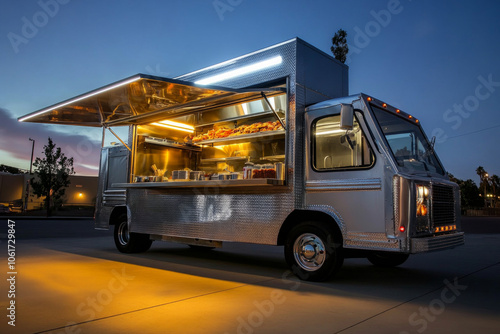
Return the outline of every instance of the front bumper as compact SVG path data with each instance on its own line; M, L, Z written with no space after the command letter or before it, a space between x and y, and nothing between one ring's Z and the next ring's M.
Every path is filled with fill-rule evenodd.
M418 253L434 251L448 249L456 247L464 244L464 232L458 232L457 233L421 238L414 238L410 239L410 253Z

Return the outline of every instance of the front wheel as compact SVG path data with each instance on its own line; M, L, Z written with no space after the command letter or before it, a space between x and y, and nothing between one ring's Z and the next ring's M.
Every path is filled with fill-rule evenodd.
M332 277L339 270L343 263L342 244L334 241L335 237L332 231L323 224L315 222L306 222L298 225L289 232L285 245L285 259L294 274L303 280L310 281L324 281Z
M409 254L398 253L382 252L375 252L369 255L368 255L367 259L374 265L384 267L393 267L398 266L404 263L408 258Z
M152 242L153 241L149 239L149 235L137 233L133 233L129 232L127 219L126 215L121 215L115 225L114 232L114 238L115 244L118 250L123 253L138 253L147 251L151 246Z

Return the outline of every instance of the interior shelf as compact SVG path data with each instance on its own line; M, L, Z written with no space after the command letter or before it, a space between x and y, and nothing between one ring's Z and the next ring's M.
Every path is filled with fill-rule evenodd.
M260 158L261 161L283 161L285 159L285 155L274 155L272 156L265 156Z
M202 163L213 163L222 162L241 161L247 161L251 158L248 156L238 156L234 157L226 157L218 158L200 159L201 164Z
M285 130L278 130L274 131L266 131L254 133L246 134L235 136L222 138L212 139L200 141L195 143L197 145L218 144L222 145L226 144L230 144L261 140L266 139L273 139L284 138L285 134Z
M264 111L247 115L242 115L234 117L222 119L222 120L208 122L204 122L202 121L195 125L196 128L198 128L216 124L221 123L232 122L242 120L247 120L258 119L266 116L270 116L274 115L272 111L270 110L266 110L268 111ZM286 112L280 109L275 111L282 116L283 119Z
M194 145L184 144L165 139L153 137L145 136L144 139L145 143L153 144L163 146L181 149L188 150L197 151L201 151L201 147Z

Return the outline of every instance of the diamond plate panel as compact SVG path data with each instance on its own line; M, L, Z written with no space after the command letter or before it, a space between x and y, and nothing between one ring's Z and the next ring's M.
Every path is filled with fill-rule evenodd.
M130 228L131 232L166 235L180 237L222 241L248 242L275 245L277 241L277 236L282 223L294 207L293 198L288 191L282 193L268 194L273 190L251 190L255 193L244 193L236 194L224 189L215 190L211 189L212 193L201 194L196 190L189 192L171 194L166 191L149 188L139 188L135 189L128 189Z
M388 239L385 233L354 232L348 232L346 238L344 242L344 247L349 248L361 249L372 250L400 250L400 240L396 239Z

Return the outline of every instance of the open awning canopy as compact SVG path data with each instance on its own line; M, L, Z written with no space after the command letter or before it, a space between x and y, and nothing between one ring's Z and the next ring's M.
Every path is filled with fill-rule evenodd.
M219 87L198 86L190 82L141 74L133 76L26 115L19 118L19 122L29 122L101 127L145 124L183 115L196 111L203 111L251 101L262 98L262 93L269 97L285 92L280 88L252 89L237 90Z

